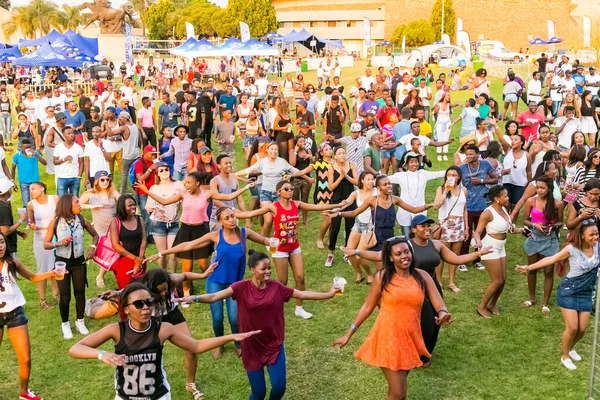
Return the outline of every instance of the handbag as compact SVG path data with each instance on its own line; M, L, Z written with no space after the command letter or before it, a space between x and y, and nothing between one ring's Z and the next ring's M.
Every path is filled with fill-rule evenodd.
M117 314L119 307L118 303L114 301L101 298L94 298L86 300L85 311L85 315L89 317L94 319L98 319L107 318Z
M367 249L369 249L376 246L377 244L377 240L375 232L375 225L376 215L378 203L378 199L376 199L376 206L374 214L374 217L371 218L373 225L373 230L364 235L361 239L361 241L364 241Z
M95 254L92 260L98 265L105 270L109 270L114 269L119 260L121 256L113 249L111 240L109 234L109 230L107 233L101 237L98 242ZM120 228L121 224L120 219L116 218L118 231L120 234Z
M449 218L447 217L441 220L440 220L434 224L431 228L431 236L436 240L440 240L441 236L441 228L443 221L447 220ZM452 206L448 213L449 216L457 204L457 203L462 192L462 186L460 186L461 191L455 202Z

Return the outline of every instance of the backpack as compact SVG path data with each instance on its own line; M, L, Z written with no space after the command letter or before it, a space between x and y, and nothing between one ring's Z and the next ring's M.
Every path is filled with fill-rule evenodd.
M137 182L136 174L135 169L135 165L139 162L141 162L142 166L142 172L145 173L148 169L148 165L147 167L146 163L141 160L141 157L139 157L130 165L129 172L129 181L132 186Z

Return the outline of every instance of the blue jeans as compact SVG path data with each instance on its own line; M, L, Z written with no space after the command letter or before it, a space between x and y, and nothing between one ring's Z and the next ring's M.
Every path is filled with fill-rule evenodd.
M150 222L149 215L145 208L148 199L148 195L140 194L136 193L135 198L142 217L145 221L146 227L148 227Z
M30 200L30 195L29 188L31 184L32 183L20 183L20 188L23 206L24 207L28 206L27 205Z
M268 400L279 400L283 398L286 390L286 360L284 346L282 345L278 356L274 364L267 365L267 369L271 384L271 392ZM264 368L253 371L247 371L247 374L251 388L251 394L249 400L262 400L266 398L266 385L264 373Z
M173 179L177 181L183 181L187 176L187 167L185 167L180 171L175 171L174 169L173 175Z
M552 114L555 118L558 116L558 112L560 108L562 102L560 101L552 101Z
M215 303L210 304L212 319L213 330L216 338L224 336L224 313L223 300ZM227 314L232 333L239 333L237 318L237 302L231 298L227 298L226 301ZM206 293L209 294L216 293L229 287L231 285L218 283L207 280L206 283ZM235 346L239 348L240 344L235 342Z
M59 197L65 194L69 193L75 196L79 196L80 182L80 178L57 178L57 194Z

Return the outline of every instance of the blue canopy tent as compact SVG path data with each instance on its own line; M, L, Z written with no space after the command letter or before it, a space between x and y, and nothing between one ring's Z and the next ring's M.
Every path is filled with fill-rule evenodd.
M240 48L234 49L227 55L238 56L262 56L279 55L279 50L265 43L252 38L245 43Z
M70 40L70 44L80 49L82 53L91 56L95 56L99 53L98 40L97 38L93 38L85 37L69 29L63 34ZM68 43L69 43L69 40L64 40Z
M191 49L194 45L198 44L198 40L192 37L190 37L182 44L170 50L170 53L178 55L187 50Z
M541 45L548 44L548 42L547 42L542 39L538 37L530 41L529 42L530 45Z
M35 47L40 46L47 43L52 43L58 39L63 38L63 34L53 29L51 32L46 35L36 39L31 40L27 40L19 39L18 44L19 48L28 47Z
M217 46L218 48L222 48L226 47L229 48L234 47L234 49L237 45L238 44L243 44L243 42L235 37L233 35L226 40L218 45ZM237 46L240 47L242 46Z
M300 30L302 31L297 32L294 30L282 38L281 39L283 43L288 43L297 42L310 49L314 52L317 52L327 45L337 48L341 49L343 46L341 40L330 40L319 38L304 29Z
M261 37L261 39L266 40L277 39L283 37L283 36L275 32L270 32Z
M50 67L54 66L71 67L82 67L83 62L79 60L75 60L57 52L48 44L43 44L35 51L12 61L13 65L26 67L39 66Z
M13 48L8 48L0 49L0 56L7 55L17 58L22 57L22 54L20 50L16 47L11 47Z
M208 57L215 56L218 48L211 43L205 38L201 38L194 46L186 50L181 52L180 54L187 57Z
M549 39L547 43L550 44L554 44L561 43L563 40L557 37L554 37L554 36L550 38Z
M71 57L72 59L84 62L88 62L95 63L99 62L99 60L84 54L77 54Z
M384 40L384 41L377 43L377 45L382 46L389 46L393 45L393 43L387 40Z

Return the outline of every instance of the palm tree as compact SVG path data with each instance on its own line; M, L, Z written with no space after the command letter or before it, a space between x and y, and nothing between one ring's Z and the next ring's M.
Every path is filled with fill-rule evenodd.
M76 31L79 26L85 24L86 20L84 15L82 14L79 6L73 6L64 4L60 13L60 25L62 30L66 30L70 29Z
M43 35L47 34L54 28L60 28L61 13L56 4L45 0L32 0L27 6L15 7L11 10L12 15L10 20L2 24L3 33L6 37L10 37L20 30L26 38L31 38L37 36L38 34Z

